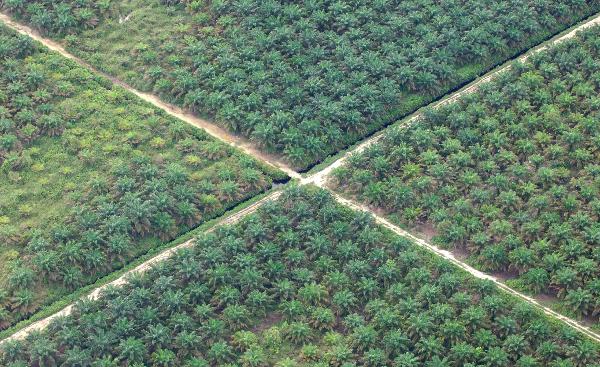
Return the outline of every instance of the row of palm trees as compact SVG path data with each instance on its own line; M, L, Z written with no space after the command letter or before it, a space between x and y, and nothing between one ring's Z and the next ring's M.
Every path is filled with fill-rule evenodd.
M26 18L31 25L44 32L54 35L63 35L70 33L77 32L82 29L94 28L107 11L110 5L110 0L93 0L59 1L44 0L38 1L16 0L1 0L0 7L5 10L18 17Z
M406 239L395 236L378 227L368 215L350 211L336 203L329 193L318 189L292 187L278 201L267 204L240 224L221 228L214 233L201 235L194 247L179 252L147 273L133 276L123 288L109 288L98 301L81 301L70 316L57 319L43 332L31 334L25 341L9 342L3 346L1 363L11 367L26 365L95 366L316 366L321 365L344 366L417 366L518 365L591 366L598 359L598 346L579 337L573 330L557 326L529 306L506 297L490 283L475 280L444 261L432 259Z
M211 138L205 133L157 112L121 90L108 86L106 81L60 56L30 45L14 32L2 27L0 31L0 136L0 178L6 198L1 204L0 241L4 244L0 285L0 329L4 329L29 316L51 302L125 265L135 258L222 213L227 209L271 187L273 179L282 177L277 172ZM49 208L51 214L31 212L40 208L39 201L55 197L60 210ZM35 182L42 189L25 195L15 182L30 185ZM3 144L11 137L18 142L5 151ZM55 165L48 162L61 162L52 172L43 165ZM35 129L35 134L26 135L29 128Z
M479 1L437 3L426 0L377 2L367 1L311 1L298 3L278 1L201 1L159 1L175 14L193 14L187 30L176 36L167 35L131 45L127 65L137 70L123 70L133 84L152 90L164 99L183 105L201 114L210 116L232 131L249 137L268 150L284 154L296 167L305 168L352 143L386 123L419 107L431 99L474 77L479 72L535 44L536 40L543 38L600 9L596 1L541 1L515 0L491 3ZM84 54L100 67L122 63L92 52L74 37L86 28L102 27L106 19L120 17L119 2L108 5L108 1L91 1L3 0L2 6L18 17L57 37L68 37L69 45ZM95 33L85 31L83 37L96 37Z
M53 136L59 134L64 128L65 122L60 116L56 114L49 102L60 100L60 97L51 95L47 90L51 81L36 68L24 69L18 60L30 55L36 50L30 37L7 32L5 26L0 26L1 45L0 50L0 61L2 65L0 72L0 167L5 161L9 161L3 170L22 164L20 154L24 147L41 136Z
M534 293L556 294L573 312L597 318L600 313L600 261L598 250L600 239L599 215L600 199L598 183L600 151L598 141L600 126L597 119L600 54L598 43L600 28L596 27L561 45L535 56L526 65L517 64L494 82L484 85L479 92L453 104L426 112L423 119L409 128L397 128L363 154L350 157L348 165L334 172L339 188L385 210L397 221L412 226L429 225L435 228L437 242L443 246L467 249L478 266L486 270L518 273L521 286Z

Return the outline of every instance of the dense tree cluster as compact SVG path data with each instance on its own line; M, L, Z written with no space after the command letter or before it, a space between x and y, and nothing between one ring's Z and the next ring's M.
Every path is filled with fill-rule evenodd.
M4 33L0 28L0 64L2 68L0 72L0 167L6 159L12 162L18 161L23 146L31 142L40 136L47 135L51 136L62 132L64 123L54 111L52 101L62 97L51 88L60 88L60 86L52 86L42 73L34 68L24 69L19 61L34 51L32 39L26 36Z
M99 300L79 302L72 315L55 320L45 332L32 334L25 340L3 345L2 365L9 367L33 365L82 366L359 366L520 366L598 366L598 345L579 337L571 328L555 326L529 306L500 293L491 283L474 279L442 260L434 259L407 240L383 231L367 214L354 212L340 206L326 191L296 187L286 191L279 200L268 204L238 225L220 228L214 233L202 235L193 248L183 250L144 274L134 276L125 287L107 289Z
M446 91L474 77L480 72L542 40L549 35L600 9L598 1L569 0L453 1L416 0L348 1L311 0L307 1L252 0L184 1L160 1L165 6L190 14L188 24L171 26L185 30L165 40L162 36L139 43L125 41L120 49L126 76L137 85L154 91L164 98L211 117L232 131L252 138L268 150L284 154L294 165L303 168L350 144L387 123L413 110ZM86 48L85 43L70 37L70 47L101 68L116 61ZM120 25L123 14L115 10L109 27L126 31L127 27ZM109 31L100 24L100 31L84 32L93 44ZM155 7L159 0L153 2L141 1L138 7ZM81 1L64 1L70 6ZM111 9L121 6L115 1ZM27 18L27 10L20 16ZM99 42L113 42L102 38Z
M563 44L533 57L524 64L516 64L493 82L483 85L480 91L455 103L426 112L424 118L412 126L396 128L364 153L351 158L348 165L334 172L339 187L369 203L384 209L400 222L411 225L434 225L440 244L467 249L484 270L516 272L520 283L532 292L556 294L578 314L598 316L600 310L600 28L596 27Z
M68 33L72 33L82 29L87 29L95 27L99 22L103 14L110 6L111 0L38 0L34 1L24 0L0 0L0 8L6 9L12 14L25 20L38 29L53 35L64 35Z
M282 179L281 174L213 139L201 131L171 118L59 55L44 51L4 28L0 28L0 143L0 157L3 161L0 172L0 330L40 309L44 305L123 266L133 259L210 219L222 214L225 210L271 187L273 179Z

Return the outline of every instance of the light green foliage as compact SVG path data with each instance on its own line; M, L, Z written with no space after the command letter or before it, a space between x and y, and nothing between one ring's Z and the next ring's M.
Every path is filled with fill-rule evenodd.
M11 145L0 146L0 289L9 295L0 300L0 310L9 312L0 322L0 329L26 317L48 303L121 267L133 259L214 217L238 203L269 188L278 174L196 129L172 118L60 56L40 49L28 39L0 27L0 95L7 96L0 99L0 142L14 136ZM33 281L22 282L23 270L33 272Z

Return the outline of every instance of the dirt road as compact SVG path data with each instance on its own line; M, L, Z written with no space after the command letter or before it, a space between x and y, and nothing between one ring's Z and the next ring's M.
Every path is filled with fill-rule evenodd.
M422 118L422 110L425 108L436 108L458 100L462 97L478 90L479 86L492 80L501 73L509 70L513 61L513 59L494 69L455 92L419 110L407 117L400 123L392 125L385 129L375 134L344 154L331 164L320 171L307 178L303 178L305 182L311 182L320 185L324 183L333 170L343 165L349 156L360 153L380 140L389 129L403 128L409 126ZM517 58L519 61L523 62L533 55L545 50L549 47L574 37L580 31L593 26L600 24L600 14L598 14L570 30L536 47L529 50Z
M436 247L393 224L384 218L373 213L371 209L364 205L360 204L334 193L334 196L338 202L354 210L366 212L372 214L376 222L399 235L410 239L416 244L447 260L477 278L491 281L497 286L506 292L532 305L551 318L555 318L565 323L599 343L600 343L600 336L589 328L581 324L577 321L563 315L541 304L534 298L526 295L511 288L495 277L482 272L459 260L449 251Z
M260 151L246 140L231 134L216 125L192 115L175 106L163 102L155 96L138 91L117 79L98 71L85 62L72 55L56 42L42 37L34 30L13 21L4 14L0 13L0 20L12 28L35 39L49 48L105 77L173 116L193 125L203 129L216 138L242 150L246 153L287 173L290 177L299 179L300 185L313 184L327 190L327 178L334 169L343 165L350 155L360 153L383 137L386 129L361 143L355 148L347 152L327 167L307 177L303 177L284 163L271 156ZM371 213L378 223L400 235L410 238L418 245L449 261L478 278L491 280L501 289L536 307L550 317L560 320L594 340L600 343L600 336L581 324L542 305L536 300L509 287L496 278L477 270L457 259L451 252L440 249L390 223L384 218L379 216L367 207L334 193L333 194L340 203L354 209ZM96 289L86 297L94 299L107 287L123 285L130 274L143 272L151 268L154 264L172 256L176 250L193 245L191 241L187 241L158 255L126 273L114 281ZM481 84L491 80L511 66L507 64L495 69L456 92L440 100L429 105L429 107L437 107L455 101L463 96L476 91ZM523 61L532 55L545 49L552 45L573 37L578 31L600 23L600 14L542 45L527 52L518 59ZM254 212L267 201L276 199L282 191L276 191L246 208L219 221L209 231L219 226L235 223L247 215ZM70 314L74 305L70 305L57 313L32 324L0 342L0 345L7 340L23 338L31 332L45 328L53 318ZM418 111L390 129L412 124L423 115Z
M35 30L25 25L15 22L7 15L0 12L0 21L20 33L28 36L43 44L43 45L52 50L88 69L108 79L113 83L123 88L149 103L171 115L193 126L198 127L217 139L241 150L247 154L268 164L279 169L292 178L300 178L300 175L287 164L280 159L272 155L258 149L258 147L247 139L243 137L232 134L219 126L196 116L189 112L182 109L177 106L164 102L154 95L140 91L120 80L97 69L83 60L73 55L57 42L42 36Z
M150 269L156 264L169 258L175 254L178 250L194 245L194 240L192 239L162 252L147 261L128 271L113 281L99 287L95 289L84 298L97 299L104 289L109 287L120 286L127 283L127 278L133 274L142 273ZM265 203L272 200L275 200L281 195L281 191L275 191L249 206L229 216L224 217L206 232L210 232L221 226L234 224L243 218L253 213ZM34 323L20 330L6 339L0 341L0 345L9 340L17 340L22 339L32 332L41 330L47 327L51 321L59 317L69 315L73 310L74 304L71 304L58 312Z

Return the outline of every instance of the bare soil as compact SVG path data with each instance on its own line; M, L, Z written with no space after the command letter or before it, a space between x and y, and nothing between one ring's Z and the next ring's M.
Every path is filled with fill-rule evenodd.
M257 325L250 330L254 333L260 333L266 330L279 323L280 323L283 318L283 316L279 313L275 312L271 312Z

